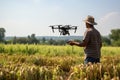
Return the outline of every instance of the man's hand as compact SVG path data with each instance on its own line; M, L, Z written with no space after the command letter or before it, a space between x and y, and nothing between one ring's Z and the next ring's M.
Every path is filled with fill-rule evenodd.
M79 42L71 41L71 40L67 42L69 45L73 46L74 45L79 46L80 43Z
M75 43L74 41L68 41L67 43L72 46L76 44Z

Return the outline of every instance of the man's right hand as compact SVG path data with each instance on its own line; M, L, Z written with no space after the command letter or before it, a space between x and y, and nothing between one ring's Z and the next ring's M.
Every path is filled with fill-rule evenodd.
M79 46L81 44L78 42L72 41L68 41L67 43L72 46L74 45Z
M71 40L67 42L68 44L72 46L75 45L75 42Z

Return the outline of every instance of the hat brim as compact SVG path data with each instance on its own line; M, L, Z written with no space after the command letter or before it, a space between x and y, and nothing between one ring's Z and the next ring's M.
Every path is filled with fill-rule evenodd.
M92 25L97 25L97 23L96 22L92 23L86 20L82 20L85 22Z

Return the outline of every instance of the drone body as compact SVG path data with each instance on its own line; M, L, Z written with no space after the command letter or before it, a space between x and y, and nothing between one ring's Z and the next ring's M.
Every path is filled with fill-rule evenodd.
M65 25L53 25L48 27L51 27L53 32L54 32L54 29L58 29L58 30L60 33L60 35L70 35L69 30L75 30L74 33L76 32L77 28L77 26Z

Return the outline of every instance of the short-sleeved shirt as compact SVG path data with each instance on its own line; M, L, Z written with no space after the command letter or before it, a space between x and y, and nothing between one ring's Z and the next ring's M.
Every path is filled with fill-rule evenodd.
M102 44L101 38L101 34L100 36L99 30L98 32L95 28L87 28L87 30L86 30L84 35L83 42L79 44L84 44L84 43L87 44L83 47L86 47L84 49L86 56L87 57L100 58L101 54L101 50L100 52ZM83 45L81 45L81 46L82 46Z

